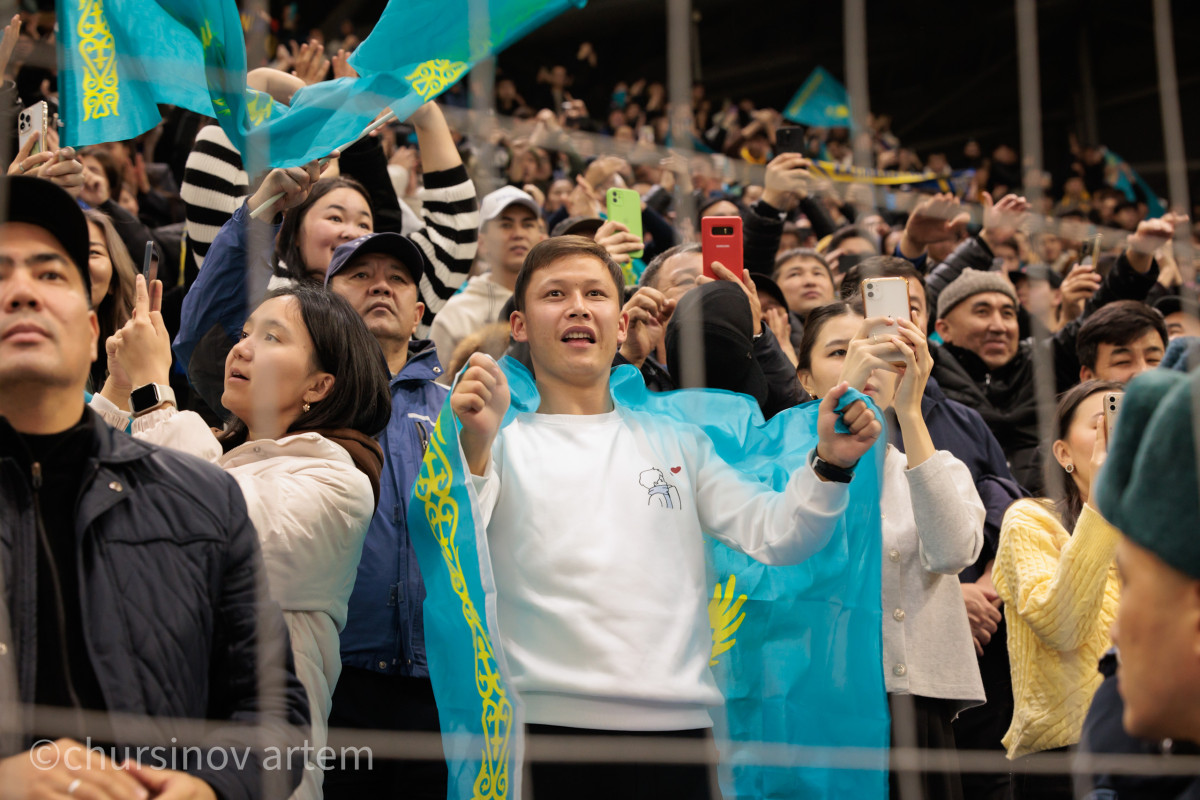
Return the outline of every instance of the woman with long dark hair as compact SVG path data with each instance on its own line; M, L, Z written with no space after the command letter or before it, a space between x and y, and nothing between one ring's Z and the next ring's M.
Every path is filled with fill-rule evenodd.
M133 310L135 293L134 286L136 271L132 258L108 216L96 210L85 210L89 234L89 273L91 281L91 301L98 318L101 344L126 324ZM103 385L107 374L106 359L97 358L92 367L89 381L92 391L98 391Z
M894 725L896 743L931 749L954 750L955 740L951 722L962 709L983 704L985 696L957 574L977 560L982 547L985 510L967 466L949 452L935 449L921 412L921 401L933 362L924 332L909 319L864 319L860 307L838 301L809 311L798 355L800 382L813 398L824 397L842 381L870 396L901 433L905 451L889 444L885 457L881 490L882 544L883 673L894 719L913 721ZM963 793L959 775L951 771L919 774L921 797L933 800L961 800ZM898 786L893 773L892 794L898 797ZM883 324L888 333L872 333Z
M210 460L237 479L261 541L271 596L282 606L290 630L296 670L309 695L315 749L324 747L332 693L340 672L339 640L366 532L377 502L383 453L374 438L385 426L390 416L389 374L381 350L358 315L341 296L302 284L273 291L250 315L226 360L222 402L234 416L224 432L215 435L197 413L180 411L163 394L171 363L170 342L142 277L138 275L136 311L128 324L110 339L112 356L132 387L156 386L159 403L134 409L133 436ZM111 379L92 406L114 425L124 426L128 404ZM295 797L320 798L321 769L308 769Z
M1114 560L1118 532L1097 513L1092 492L1095 478L1108 453L1102 403L1105 393L1123 389L1117 382L1087 381L1066 392L1057 405L1053 456L1062 472L1064 488L1059 500L1027 499L1015 502L1003 520L993 575L996 590L1005 605L1015 710L1011 725L1003 740L1012 760L1040 751L1064 750L1079 742L1087 709L1102 678L1096 667L1108 646L1120 591ZM1073 796L1069 775L1014 774L1013 793L1016 798L1069 798Z

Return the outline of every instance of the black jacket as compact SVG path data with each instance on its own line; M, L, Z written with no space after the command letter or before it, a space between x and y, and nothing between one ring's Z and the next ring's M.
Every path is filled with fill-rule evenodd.
M299 746L307 736L309 713L305 691L295 674L287 629L278 606L258 593L266 582L259 543L237 483L223 471L196 458L145 443L113 429L88 410L97 444L75 503L78 574L70 577L80 587L85 644L108 711L149 716L157 734L151 742L134 734L126 720L112 718L111 739L121 747L165 745L173 734L172 719L210 720L201 747L226 748L230 766L220 772L190 760L187 771L209 783L221 800L260 798L264 762L274 751L256 750L239 770L235 762L255 740L254 730L229 724L259 724L259 748ZM35 482L18 454L24 445L6 420L0 418L0 633L9 635L12 646L0 648L0 689L16 690L22 703L33 703L36 671L38 507ZM298 757L281 776L285 795L299 784L304 766ZM0 757L31 745L7 740ZM18 698L4 696L0 705L15 706ZM257 668L260 658L270 671L260 676Z

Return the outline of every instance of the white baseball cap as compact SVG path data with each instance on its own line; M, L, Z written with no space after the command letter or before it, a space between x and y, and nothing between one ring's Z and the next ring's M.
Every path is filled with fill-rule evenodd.
M535 216L540 217L542 210L532 196L517 187L509 185L500 188L490 193L483 198L480 205L480 225L498 217L510 205L520 205L530 210Z

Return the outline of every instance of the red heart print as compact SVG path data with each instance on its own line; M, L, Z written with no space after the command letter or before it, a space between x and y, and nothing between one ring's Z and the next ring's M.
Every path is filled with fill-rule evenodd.
M681 471L681 467L679 466L674 466L676 467L671 467L670 470L673 474L677 474Z

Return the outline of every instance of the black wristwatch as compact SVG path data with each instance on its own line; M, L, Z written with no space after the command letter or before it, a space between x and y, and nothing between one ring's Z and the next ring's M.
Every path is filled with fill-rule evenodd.
M151 383L134 389L130 396L130 405L134 416L137 417L167 405L176 405L176 398L172 388L166 385Z
M821 458L817 453L817 449L815 447L809 454L809 464L815 473L821 477L833 482L850 483L854 475L854 468L846 469L835 465Z

